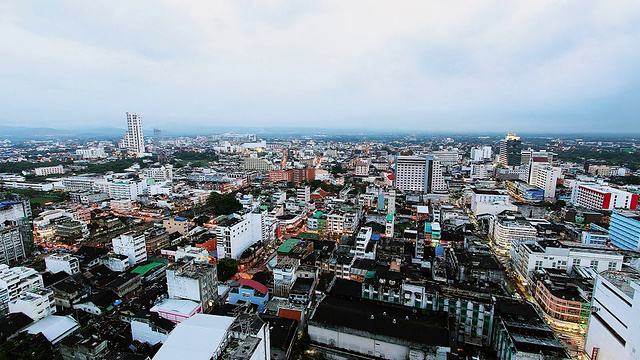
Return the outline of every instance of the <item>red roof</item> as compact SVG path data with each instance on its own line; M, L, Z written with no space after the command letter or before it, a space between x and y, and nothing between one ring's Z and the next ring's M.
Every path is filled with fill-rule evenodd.
M387 176L388 179L393 181L395 179L395 175L392 173L388 175Z
M242 285L244 285L252 288L264 294L268 294L268 290L267 287L260 283L254 280L241 278L237 281Z

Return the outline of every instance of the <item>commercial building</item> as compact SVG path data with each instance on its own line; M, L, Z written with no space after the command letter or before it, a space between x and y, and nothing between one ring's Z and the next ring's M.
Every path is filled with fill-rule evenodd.
M565 242L560 242L556 240L525 241L514 241L512 245L511 254L511 258L516 271L523 280L527 280L533 284L531 273L537 270L544 269L558 269L570 274L575 266L588 267L600 272L607 270L620 270L623 262L623 255L614 249L593 245Z
M513 300L501 299L496 301L494 306L495 316L492 334L492 349L497 352L497 358L501 360L538 359L570 359L570 356L559 341L547 323L538 313L532 304Z
M84 159L95 159L104 158L107 156L104 150L104 148L100 147L88 147L90 148L82 149L77 149L75 153L80 156Z
M394 185L397 189L405 191L413 191L427 193L439 193L446 192L447 188L446 183L444 179L440 162L432 156L397 156L395 164L395 176Z
M31 209L29 202L25 201L6 201L0 202L0 264L9 264L27 257L31 254L33 243L33 237L31 232L30 217L32 216Z
M113 249L114 253L127 256L129 260L129 265L133 267L134 265L147 260L146 242L144 233L128 232L112 239Z
M639 195L637 194L607 186L592 184L578 184L573 188L571 200L573 204L584 207L591 210L604 210L623 209L634 210L638 209L638 203Z
M614 211L610 219L609 232L609 237L611 241L611 244L621 249L627 250L640 251L640 214L635 212L621 211Z
M503 166L513 167L521 165L521 156L522 146L520 138L513 132L509 132L504 139L500 141L499 164Z
M479 214L478 209L479 204L490 204L497 203L510 204L510 197L508 193L505 189L479 189L475 188L472 190L471 201L471 209L474 214L477 215Z
M499 253L505 254L509 252L511 248L512 242L516 242L530 240L535 240L537 235L537 230L526 220L522 216L509 215L503 215L493 216L491 221L489 223L489 237L495 250Z
M635 353L640 349L640 336L638 336L638 324L640 324L640 273L634 269L625 267L623 271L607 271L597 274L594 285L592 307L586 340L585 351L592 359L632 359L636 357Z
M187 234L189 227L189 220L184 217L175 217L173 218L167 218L163 219L163 226L167 231L168 233L172 233L177 232L183 235Z
M543 190L545 199L550 199L555 198L556 186L562 170L558 167L554 167L547 164L543 165L539 163L531 163L530 168L530 173L529 184L537 187Z
M139 158L145 151L144 137L143 130L143 126L142 119L140 115L136 113L127 113L127 130L125 134L119 144L120 149L125 150L131 153L136 154Z

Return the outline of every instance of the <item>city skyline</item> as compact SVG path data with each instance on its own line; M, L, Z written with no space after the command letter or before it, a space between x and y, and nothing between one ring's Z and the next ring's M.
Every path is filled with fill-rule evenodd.
M148 128L173 129L236 126L266 128L278 127L413 131L558 133L633 132L639 97L637 63L640 58L640 26L634 21L640 14L639 3L614 4L602 1L571 5L548 2L502 4L490 1L477 3L404 2L393 7L384 2L326 2L309 4L270 2L240 3L235 2L141 3L115 6L111 3L2 3L1 38L7 46L0 60L0 121L3 125L65 129L123 126L123 113L136 112L143 116Z

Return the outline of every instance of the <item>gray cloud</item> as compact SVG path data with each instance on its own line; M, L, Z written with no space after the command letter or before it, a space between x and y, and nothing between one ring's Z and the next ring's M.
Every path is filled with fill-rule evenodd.
M296 1L174 1L41 1L37 2L7 1L0 4L0 121L4 124L50 126L122 126L124 111L140 111L147 122L169 128L177 123L190 125L313 126L392 128L432 130L523 130L568 131L580 124L589 132L634 126L639 75L640 45L640 3L633 1L593 1L589 2L527 1L343 1L304 2Z

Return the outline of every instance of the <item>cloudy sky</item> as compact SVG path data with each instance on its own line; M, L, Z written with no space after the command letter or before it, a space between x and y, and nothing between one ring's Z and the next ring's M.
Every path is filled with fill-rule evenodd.
M277 1L273 0L189 1L180 0L128 1L42 1L4 0L0 2L0 125L67 127L124 127L126 111L141 113L147 127L157 126L167 129L203 126L277 126L456 131L640 131L640 1L593 0L585 1L540 0L406 1Z

